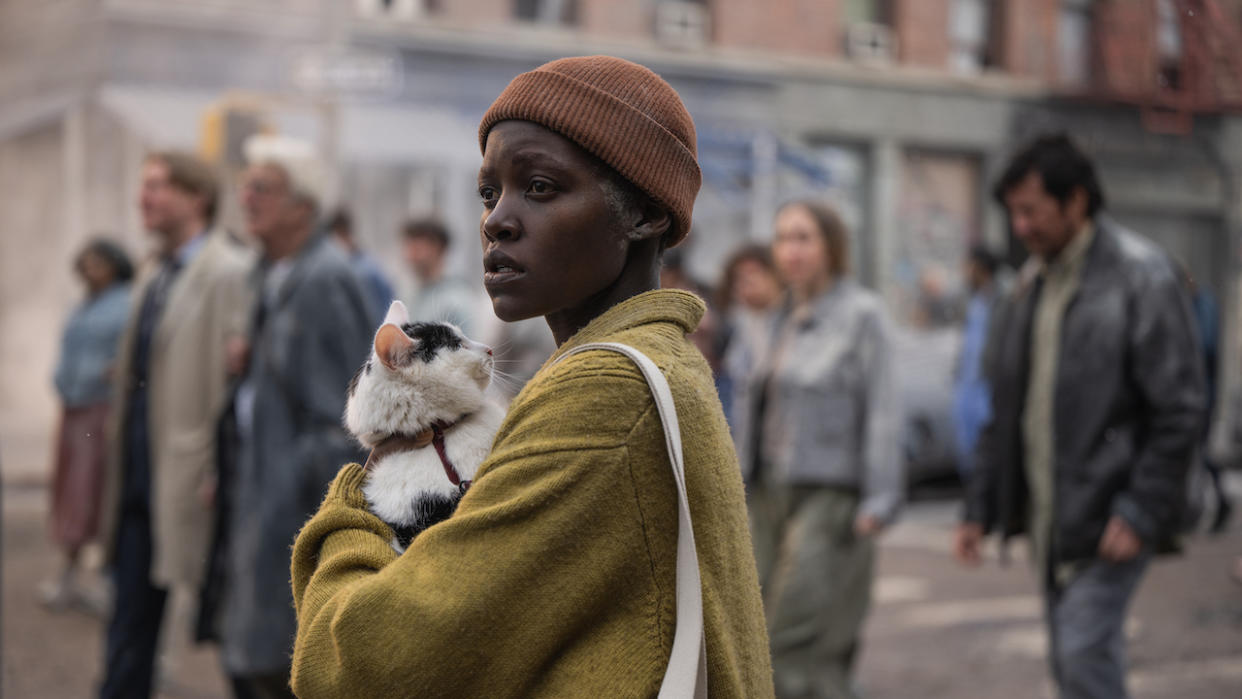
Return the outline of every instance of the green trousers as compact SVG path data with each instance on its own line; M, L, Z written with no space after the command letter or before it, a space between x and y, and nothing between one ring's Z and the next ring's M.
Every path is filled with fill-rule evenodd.
M858 507L858 495L843 490L814 486L756 486L748 494L752 533L769 630L776 694L781 699L823 698L855 699L851 678L853 664L859 645L859 632L869 607L874 566L874 540L855 536L854 521Z

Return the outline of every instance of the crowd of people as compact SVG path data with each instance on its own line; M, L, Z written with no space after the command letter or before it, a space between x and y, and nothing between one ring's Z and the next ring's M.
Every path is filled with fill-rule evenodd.
M569 686L653 693L668 658L676 517L659 428L626 360L543 362L587 341L627 341L658 359L678 401L702 566L707 678L717 696L856 697L852 673L873 588L877 537L899 517L906 489L892 320L882 298L850 275L850 232L832 207L812 199L787 202L775 215L770 243L746 245L729 256L714 290L691 282L674 247L686 235L698 179L692 122L669 85L634 63L599 58L556 61L515 80L484 118L481 235L485 251L501 250L521 280L487 284L498 321L478 314L483 286L446 273L447 227L433 217L412 220L396 233L414 283L405 299L412 318L444 320L510 351L511 397L529 380L457 514L398 557L359 506L362 454L340 425L348 383L370 354L373 333L396 294L383 269L359 245L347 210L325 211L325 167L308 143L269 134L250 138L241 190L244 237L218 226L219 180L209 164L181 152L152 152L142 166L139 208L157 253L137 268L115 242L92 240L73 261L87 295L66 323L55 383L64 411L52 489L52 538L64 553L64 571L41 592L56 609L88 597L78 582L80 551L91 539L102 543L112 583L101 697L150 697L170 593L195 599L194 637L220 645L222 666L237 697L379 695L436 680L445 695L484 696L499 682L518 694L552 693ZM1214 309L1162 251L1108 218L1092 163L1067 137L1040 137L1016 154L994 192L1029 260L1007 283L997 254L977 245L964 260L967 299L951 407L967 507L954 541L958 559L976 565L986 533L1031 536L1036 584L1045 596L1053 676L1064 697L1126 697L1123 619L1152 556L1174 549L1183 530L1187 475L1206 445L1218 342ZM607 672L600 654L644 657L653 672ZM1213 460L1216 529L1232 510ZM623 123L645 137L618 143L613 125ZM384 618L410 624L401 630L366 630ZM469 644L470 653L449 652L435 644Z

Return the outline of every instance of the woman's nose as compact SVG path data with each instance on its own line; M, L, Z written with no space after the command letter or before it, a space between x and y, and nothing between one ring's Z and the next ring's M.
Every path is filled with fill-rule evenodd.
M492 210L484 217L481 227L481 231L487 242L500 242L514 240L519 236L520 224L512 214L510 207L505 206L503 197Z

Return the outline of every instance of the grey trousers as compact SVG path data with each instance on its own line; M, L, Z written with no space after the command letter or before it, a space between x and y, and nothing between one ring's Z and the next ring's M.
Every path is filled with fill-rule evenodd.
M851 674L859 643L859 632L870 602L874 557L874 541L856 537L853 528L858 505L858 496L841 490L809 486L778 487L754 485L748 497L753 537L769 630L776 694L780 699L809 698L854 699Z
M1045 584L1046 618L1049 626L1050 660L1055 681L1062 699L1126 699L1128 695L1125 683L1126 664L1124 622L1131 599L1150 561L1150 555L1144 552L1131 561L1117 564L1098 559L1088 564L1064 585Z

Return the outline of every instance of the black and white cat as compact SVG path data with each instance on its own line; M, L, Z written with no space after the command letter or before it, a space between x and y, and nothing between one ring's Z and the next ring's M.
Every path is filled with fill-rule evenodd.
M504 410L485 395L494 367L491 348L466 338L454 325L436 322L410 322L404 304L394 301L375 337L372 355L350 382L344 422L355 438L372 452L366 468L370 472L363 489L372 512L392 526L396 533L393 548L402 553L416 534L451 515L486 455L504 416Z

